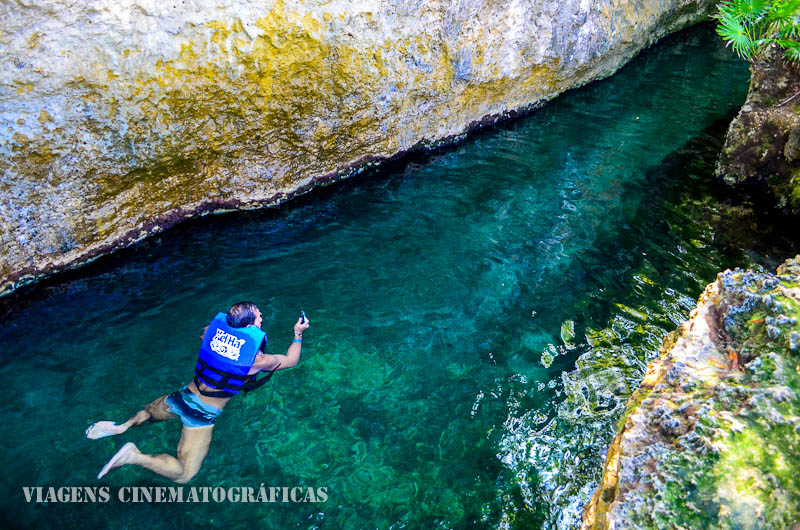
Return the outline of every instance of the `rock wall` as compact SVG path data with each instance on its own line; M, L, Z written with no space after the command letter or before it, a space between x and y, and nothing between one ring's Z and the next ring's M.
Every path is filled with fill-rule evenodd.
M738 115L731 124L717 167L717 174L729 184L766 196L767 200L785 213L800 215L800 64L791 64L783 60L782 55L774 51L762 60L753 65L750 88L747 100Z
M609 449L603 480L584 513L583 529L726 528L749 529L792 528L800 519L800 382L800 256L785 262L774 274L738 270L722 272L705 290L687 322L665 340L660 357L651 363L641 386L629 402L622 429Z
M195 0L84 1L20 0L0 3L0 247L0 295L50 272L81 263L199 213L274 204L371 163L419 146L457 137L477 124L541 103L568 89L608 75L661 36L706 17L714 2L707 0L605 0L523 1L458 0L383 2L372 0L221 0L212 4Z

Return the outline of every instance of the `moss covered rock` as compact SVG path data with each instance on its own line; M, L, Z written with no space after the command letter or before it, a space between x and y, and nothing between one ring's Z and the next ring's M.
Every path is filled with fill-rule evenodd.
M463 134L469 128L545 101L565 90L608 75L661 36L705 17L714 3L706 0L492 1L488 0L387 2L340 0L250 0L133 2L32 0L0 6L3 30L0 34L0 229L0 292L134 241L197 213L271 205L377 160Z
M791 64L784 60L782 54L775 51L751 67L752 73L748 97L737 117L732 121L717 167L717 174L729 184L766 197L767 201L787 214L800 215L800 64Z
M665 340L660 357L650 365L642 385L630 400L622 429L609 449L603 480L584 513L583 529L720 528L743 529L790 528L800 520L800 393L800 256L785 262L775 274L739 270L725 271L705 290L689 320Z

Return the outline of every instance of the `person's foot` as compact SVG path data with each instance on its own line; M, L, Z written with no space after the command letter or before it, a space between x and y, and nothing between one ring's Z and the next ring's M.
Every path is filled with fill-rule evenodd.
M135 444L131 442L128 442L114 455L102 469L96 478L100 479L111 470L133 462L133 461L137 455L141 454Z
M120 434L126 430L125 425L117 425L116 423L109 421L98 421L90 426L86 431L86 437L90 439L99 439L108 436Z

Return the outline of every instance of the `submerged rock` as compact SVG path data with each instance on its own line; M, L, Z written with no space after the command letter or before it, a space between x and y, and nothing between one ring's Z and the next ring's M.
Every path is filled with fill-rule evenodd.
M800 64L792 64L784 60L781 53L774 51L751 67L752 73L748 98L738 115L731 124L717 166L717 175L725 180L728 184L748 189L762 195L779 209L786 213L800 216Z
M533 106L571 88L611 74L638 52L666 34L706 17L714 2L688 0L489 2L485 0L381 3L376 1L222 0L211 6L194 1L117 3L94 0L67 4L53 0L3 3L0 12L4 30L0 36L0 120L0 248L0 292L132 242L198 213L276 204L311 187L418 146L456 137L475 126Z
M800 461L796 456L800 451L800 353L793 349L793 338L800 330L800 256L786 261L775 274L738 270L722 272L705 290L687 322L665 340L659 358L651 363L642 384L629 401L623 427L610 447L601 484L584 512L583 529L720 528L788 528L800 521ZM769 318L776 323L770 332Z

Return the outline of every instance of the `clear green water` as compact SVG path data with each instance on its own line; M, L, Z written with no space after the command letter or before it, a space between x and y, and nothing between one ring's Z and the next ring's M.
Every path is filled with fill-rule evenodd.
M707 220L719 215L709 185L712 154L723 129L706 130L744 102L748 77L746 66L726 51L707 27L675 36L643 54L611 79L566 94L526 118L475 134L456 146L421 155L315 193L277 210L194 221L24 294L0 321L1 378L4 382L0 437L4 472L0 481L3 526L78 528L351 528L566 528L575 525L595 485L614 423L665 333L688 315L696 297L719 269L753 262L771 264L765 250L723 252L713 242L721 237ZM241 298L260 303L273 354L285 351L300 308L313 320L299 367L276 375L268 388L232 402L219 419L209 456L192 486L325 486L330 497L326 504L24 504L22 485L97 485L96 472L124 441L135 441L144 452L174 452L181 428L174 422L145 425L116 438L88 442L82 433L94 419L125 419L143 404L190 381L202 326L218 311ZM112 487L169 484L139 468L125 467L101 482ZM559 335L573 321L576 338L567 346ZM548 368L541 361L545 350L555 355Z

